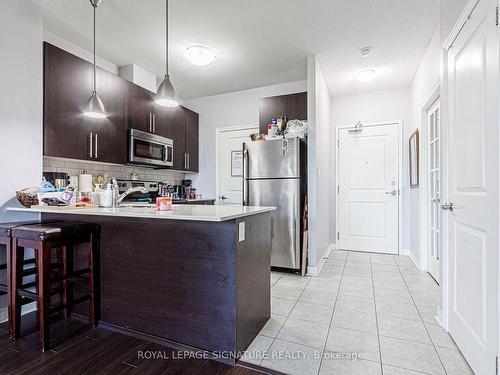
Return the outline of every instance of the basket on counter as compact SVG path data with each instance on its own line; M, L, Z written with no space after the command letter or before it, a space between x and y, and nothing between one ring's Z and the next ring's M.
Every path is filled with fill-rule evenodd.
M23 190L24 191L16 191L16 197L21 204L26 207L29 208L33 205L38 205L39 201L37 195L32 193L29 193Z

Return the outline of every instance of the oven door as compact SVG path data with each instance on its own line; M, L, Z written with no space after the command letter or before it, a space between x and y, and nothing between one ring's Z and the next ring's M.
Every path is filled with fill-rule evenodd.
M129 162L139 164L161 166L173 166L173 144L172 140L162 137L133 129L131 129L129 139Z

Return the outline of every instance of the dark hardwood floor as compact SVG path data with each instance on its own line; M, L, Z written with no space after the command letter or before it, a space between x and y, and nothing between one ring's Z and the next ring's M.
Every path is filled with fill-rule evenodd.
M8 337L7 327L5 323L0 325L0 374L48 374L52 375L67 374L75 375L80 374L186 374L193 375L197 374L232 375L257 375L262 373L243 367L232 367L207 359L178 359L182 353L170 348L102 328L91 329L88 325L76 319L66 320L61 319L51 324L51 350L43 354L39 349L38 332L34 315L30 314L27 318L23 317L24 326L22 330L23 337L13 343ZM140 356L138 352L147 353L154 352L159 359L145 359L146 355Z

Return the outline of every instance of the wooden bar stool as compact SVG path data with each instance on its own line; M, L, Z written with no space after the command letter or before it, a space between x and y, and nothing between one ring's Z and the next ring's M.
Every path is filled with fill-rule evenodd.
M29 221L31 222L22 222L0 223L0 244L5 250L5 257L4 255L5 263L0 261L0 271L5 271L5 278L3 282L0 282L0 295L7 295L8 309L8 324L9 336L12 337L12 327L11 304L11 266L12 236L11 236L13 228L24 225L36 224L40 222ZM31 258L23 261L24 265L35 265L35 258Z
M71 222L54 222L52 223L31 225L15 227L12 231L12 282L11 291L12 338L17 339L20 335L21 311L21 300L25 298L37 302L40 328L40 338L42 350L46 352L49 348L49 326L51 314L63 311L65 316L69 318L74 305L89 300L89 319L92 326L97 326L99 314L98 309L98 294L96 290L98 278L96 270L98 266L99 252L99 226L95 224ZM22 286L24 248L31 248L35 250L36 266L33 273L37 276L35 293ZM74 246L80 244L87 244L87 267L73 271L73 256ZM77 298L73 298L73 283L79 281L88 281L88 294ZM62 271L51 272L55 268L51 262L53 249L59 249L60 253L56 265L62 267ZM62 294L63 298L62 303L55 305L51 305L51 295ZM53 283L62 283L62 288L52 288Z

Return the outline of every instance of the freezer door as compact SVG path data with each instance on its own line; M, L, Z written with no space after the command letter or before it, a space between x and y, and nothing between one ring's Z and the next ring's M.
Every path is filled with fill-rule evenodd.
M272 242L271 265L275 267L280 267L296 269L300 268L300 179L276 179L272 180L248 180L248 201L250 206L274 206L278 209L272 213Z
M245 151L245 167L247 168L245 172L245 178L252 179L281 178L292 178L299 177L300 173L299 162L299 154L300 150L299 143L299 139L293 137L292 139L249 142L245 143L244 147Z

